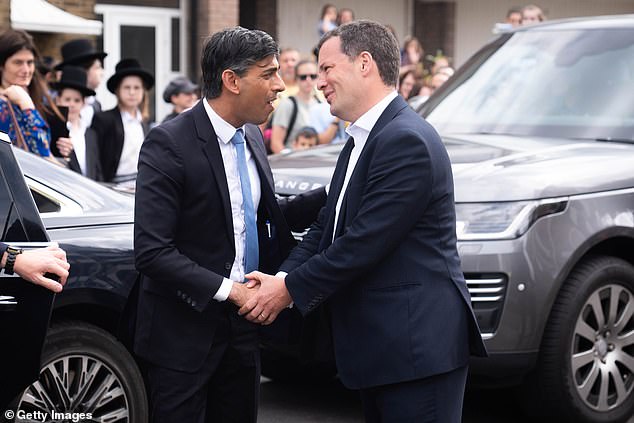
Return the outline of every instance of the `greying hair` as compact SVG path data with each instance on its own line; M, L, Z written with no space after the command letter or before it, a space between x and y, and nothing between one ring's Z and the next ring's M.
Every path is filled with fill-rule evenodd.
M222 73L226 70L231 70L239 76L246 74L250 67L262 60L271 56L279 56L279 47L272 37L265 32L258 30L251 30L238 26L217 32L207 38L203 47L201 59L202 81L202 92L205 97L211 99L219 97L222 91Z
M318 50L327 41L331 38L338 37L340 38L342 52L352 60L353 60L365 51L369 52L376 63L382 80L385 85L395 87L398 81L400 64L400 52L397 40L391 32L384 26L376 22L365 20L359 20L345 24L334 29L325 34L318 43Z

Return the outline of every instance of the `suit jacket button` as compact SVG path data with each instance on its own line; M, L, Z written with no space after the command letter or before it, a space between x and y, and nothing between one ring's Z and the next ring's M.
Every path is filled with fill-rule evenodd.
M198 304L194 301L192 301L191 304L192 307L196 307L196 304Z
M227 262L226 264L225 262L225 269L227 270L231 270L232 267L232 263Z

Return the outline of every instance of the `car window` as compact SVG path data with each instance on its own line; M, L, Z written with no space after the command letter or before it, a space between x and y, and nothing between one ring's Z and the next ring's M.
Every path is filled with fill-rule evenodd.
M629 88L634 87L634 29L583 31L530 31L516 33L483 63L479 63L467 72L468 76L450 87L438 104L426 117L442 133L489 133L589 139L604 138L631 138L634 131L634 99Z
M38 210L40 214L44 213L59 212L61 209L61 205L52 199L32 189L30 189L32 195L35 201Z

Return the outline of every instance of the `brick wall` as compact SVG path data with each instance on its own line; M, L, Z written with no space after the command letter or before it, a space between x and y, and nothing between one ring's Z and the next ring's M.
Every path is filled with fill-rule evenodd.
M195 78L199 78L201 73L200 70L200 56L204 40L213 33L228 27L237 25L239 21L239 0L198 0L198 11L192 11L196 19L196 34L191 34L196 38L195 49L191 53L193 58L195 58L194 65Z
M10 28L10 2L8 1L0 1L0 30L4 30Z

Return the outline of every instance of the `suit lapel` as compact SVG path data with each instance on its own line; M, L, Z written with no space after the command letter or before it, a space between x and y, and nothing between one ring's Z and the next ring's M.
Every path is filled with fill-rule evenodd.
M231 204L226 175L222 158L215 131L204 108L202 101L206 101L203 99L193 108L192 113L196 131L204 153L208 161L215 178L222 202L225 219L227 223L226 227L229 237L232 241L233 248L235 248L235 243L233 225L233 221L231 211Z
M401 96L396 96L390 103L380 116L376 123L373 127L370 133L366 142L366 145L371 142L384 127L403 109L409 106ZM361 160L363 153L360 157L359 160Z
M283 217L277 206L276 208L277 201L274 192L274 184L272 174L270 170L262 138L258 128L252 125L245 125L246 142L250 152L254 159L260 180L261 196L259 208L263 205L269 216L275 222L279 222Z
M263 146L263 142L258 128L251 125L246 125L245 137L247 145L254 159L260 178L265 180L271 191L274 184L272 177L267 170L269 166L265 151L265 150L259 146ZM263 182L262 185L266 185Z
M369 149L367 147L376 137L380 132L400 111L409 106L400 96L392 100L380 116L376 123L373 127L369 135L364 148L359 157L355 169L350 177L348 188L359 168L359 164L366 160ZM346 214L348 207L348 190L345 191L340 210L336 228L334 228L336 236L341 235L346 224ZM342 187L352 146L348 155L341 179L341 184L338 188L339 192ZM335 209L333 206L333 215L331 219L332 223L329 225L334 226L334 213ZM329 241L333 238L332 231L329 234ZM335 208L337 200L335 198ZM344 151L342 150L342 158Z
M111 111L115 125L114 153L114 157L117 157L113 177L116 173L116 171L119 164L123 148L124 142L124 131L122 119L121 112L118 107L114 107Z
M328 246L331 242L333 237L335 213L336 213L336 206L343 184L349 160L354 144L351 136L346 143L339 156L331 182L330 189L326 205L326 210L328 211L324 231L319 250L322 250Z

